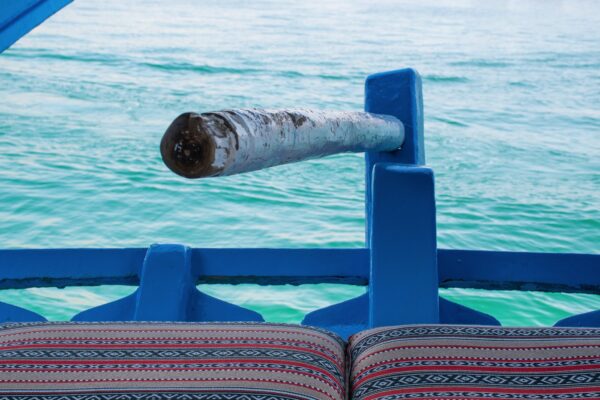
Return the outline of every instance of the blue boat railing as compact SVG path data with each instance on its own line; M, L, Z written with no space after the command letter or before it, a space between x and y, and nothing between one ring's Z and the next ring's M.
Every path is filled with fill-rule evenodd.
M195 287L200 283L256 283L265 285L333 282L367 286L367 294L309 313L302 323L327 328L345 336L368 327L387 325L427 323L500 324L493 317L438 297L439 287L456 287L574 292L600 294L600 255L533 253L437 249L436 237L434 174L426 167L423 142L423 108L420 76L414 71L407 69L369 76L366 83L365 111L397 117L404 125L404 143L401 149L389 152L370 152L366 154L366 247L358 249L203 249L174 244L153 245L148 249L46 249L0 250L0 289L116 284L138 286L134 293L119 300L84 311L74 317L75 321L259 321L263 318L257 313L204 294ZM22 321L43 320L42 316L14 305L0 303L0 321ZM600 310L560 320L558 325L579 326L600 326Z

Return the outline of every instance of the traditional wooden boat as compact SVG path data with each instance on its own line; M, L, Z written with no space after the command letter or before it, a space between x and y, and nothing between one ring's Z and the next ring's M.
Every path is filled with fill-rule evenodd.
M381 399L600 398L600 310L565 318L551 328L503 328L494 317L438 297L439 287L451 287L600 293L600 255L535 253L437 249L434 174L425 164L421 79L414 70L405 69L371 75L366 79L365 112L336 113L302 110L230 110L202 114L184 113L170 125L161 144L162 159L175 173L193 178L234 174L344 151L366 152L366 247L361 249L205 249L176 244L158 244L147 248L105 249L54 249L0 250L0 289L115 284L138 286L131 296L81 312L71 322L49 323L36 313L14 305L0 304L0 399ZM309 313L300 326L262 323L262 315L204 294L195 287L200 282L221 283L293 284L334 282L368 286L365 295ZM68 1L0 2L0 51Z

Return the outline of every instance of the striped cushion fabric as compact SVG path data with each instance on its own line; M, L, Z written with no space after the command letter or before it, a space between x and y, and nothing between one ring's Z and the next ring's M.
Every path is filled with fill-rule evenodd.
M554 328L514 328L459 326L439 326L410 326L379 328L361 332L350 338L349 349L352 368L350 377L351 395L354 400L441 399L600 399L600 329Z
M344 359L344 343L339 337L320 329L281 324L237 323L30 323L0 325L0 400L160 400L341 400L345 398Z

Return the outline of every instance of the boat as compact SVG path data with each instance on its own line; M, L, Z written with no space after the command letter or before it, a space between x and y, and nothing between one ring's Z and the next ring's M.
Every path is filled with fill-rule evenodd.
M356 249L193 248L182 244L157 244L144 248L54 249L0 249L0 289L118 284L138 287L127 297L80 312L69 322L46 322L43 316L16 305L0 304L0 399L337 399L600 398L600 310L568 317L547 328L505 328L492 316L439 297L438 288L468 288L600 293L600 254L569 254L441 249L437 247L434 175L425 162L422 86L419 74L411 68L373 74L365 81L365 111L340 113L303 110L227 110L200 114L184 113L169 126L160 147L165 164L178 174L192 178L210 177L250 171L344 151L366 152L365 248ZM196 285L203 282L235 284L244 283L272 284L341 283L367 286L367 294L308 313L300 325L264 323L260 314L202 293ZM64 0L0 2L0 51L69 2Z

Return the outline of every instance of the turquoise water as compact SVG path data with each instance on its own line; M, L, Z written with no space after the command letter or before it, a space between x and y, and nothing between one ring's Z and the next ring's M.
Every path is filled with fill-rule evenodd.
M600 3L592 1L302 1L229 1L87 0L74 3L0 56L0 242L2 248L147 246L156 242L179 242L198 247L361 247L363 243L363 160L361 155L343 155L226 178L189 182L170 173L160 160L158 145L162 134L173 118L185 111L204 111L230 107L305 107L361 110L363 78L370 73L407 66L417 68L423 76L426 116L426 148L429 165L436 171L439 247L480 249L599 253L600 247ZM549 324L566 315L600 307L599 296L457 290L444 290L444 296L495 314L507 325ZM329 285L268 288L246 285L202 287L209 293L260 310L269 320L298 321L306 311L361 294L364 288ZM27 306L53 319L66 319L79 310L126 295L133 289L127 287L3 290L0 300Z

